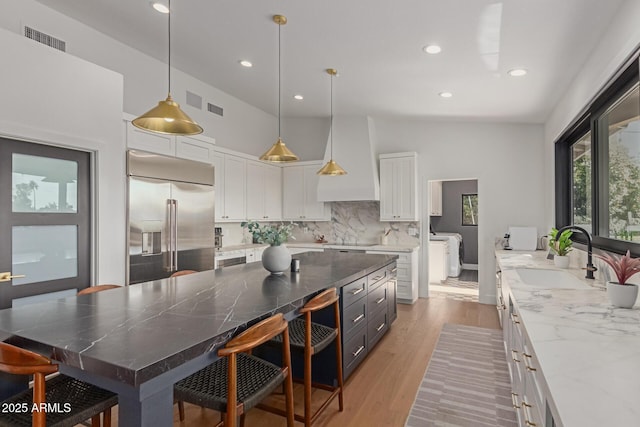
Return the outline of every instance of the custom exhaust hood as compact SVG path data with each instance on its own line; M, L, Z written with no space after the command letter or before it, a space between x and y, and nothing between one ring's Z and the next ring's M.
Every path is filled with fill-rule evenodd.
M333 117L333 157L349 173L338 176L320 176L318 187L318 200L327 202L332 201L364 201L379 200L379 178L376 158L373 152L373 141L375 137L375 130L373 120L369 117ZM329 135L324 157L325 164L331 158L329 143L332 135Z

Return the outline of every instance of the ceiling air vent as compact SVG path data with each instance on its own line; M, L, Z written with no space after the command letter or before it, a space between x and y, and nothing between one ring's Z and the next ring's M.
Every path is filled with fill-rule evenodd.
M53 48L57 49L61 51L66 52L66 42L44 33L27 26L24 26L24 34L26 37Z
M189 91L186 91L186 103L191 106L201 110L202 108L202 97Z
M207 103L207 110L212 113L213 113L222 117L223 115L223 108L210 103Z

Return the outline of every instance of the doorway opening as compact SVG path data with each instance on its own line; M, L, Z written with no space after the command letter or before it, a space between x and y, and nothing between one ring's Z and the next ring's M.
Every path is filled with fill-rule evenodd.
M428 261L429 295L433 297L441 297L466 301L478 302L479 289L478 284L478 226L480 219L478 213L479 196L477 179L461 179L457 180L437 180L429 181L428 189L429 239Z

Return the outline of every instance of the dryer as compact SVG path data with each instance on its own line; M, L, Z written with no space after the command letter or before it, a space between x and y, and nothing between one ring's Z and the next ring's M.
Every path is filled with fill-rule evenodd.
M458 277L462 270L462 265L464 253L464 249L462 236L458 233L440 232L436 232L435 234L431 233L430 240L448 241L449 244L448 277Z

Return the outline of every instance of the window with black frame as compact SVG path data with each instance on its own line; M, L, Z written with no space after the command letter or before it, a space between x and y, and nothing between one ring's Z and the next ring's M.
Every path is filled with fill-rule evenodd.
M478 194L462 194L462 226L478 226Z
M636 255L640 255L640 89L637 54L618 75L587 108L585 114L556 143L556 226L577 225L589 231L593 237L594 246L616 252L623 252L629 249ZM581 240L581 236L575 235L576 240Z

